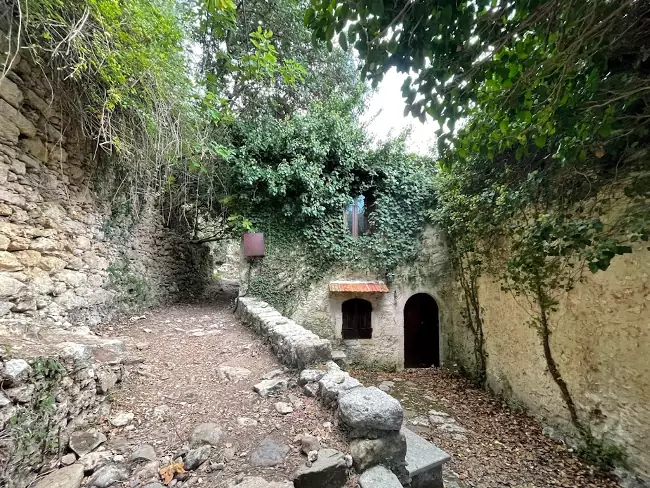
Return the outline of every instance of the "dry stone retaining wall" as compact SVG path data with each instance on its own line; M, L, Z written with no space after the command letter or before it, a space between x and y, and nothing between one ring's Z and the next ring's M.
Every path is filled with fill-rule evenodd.
M46 321L56 325L94 324L104 320L120 304L152 305L174 299L186 292L198 294L211 273L207 247L190 245L163 225L162 218L153 201L141 204L137 218L132 217L132 202L121 200L123 208L115 209L116 189L120 182L109 172L101 173L94 143L86 138L76 123L77 117L64 108L63 95L53 92L47 68L30 62L28 54L20 51L0 84L0 321L8 319ZM0 24L0 54L7 51L6 27ZM116 219L117 209L129 218Z
M124 345L121 341L101 339L83 327L72 331L50 328L37 331L14 328L0 330L0 345L5 352L0 354L0 430L4 433L0 438L0 486L11 488L24 488L32 484L40 472L56 465L58 455L64 451L71 435L107 416L110 410L108 399L110 391L121 379L125 362Z

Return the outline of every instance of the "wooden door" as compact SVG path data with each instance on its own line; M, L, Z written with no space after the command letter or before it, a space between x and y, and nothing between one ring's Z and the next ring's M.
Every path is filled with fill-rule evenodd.
M421 292L409 298L404 309L404 368L418 368L434 366L440 366L439 322L437 302L429 295Z

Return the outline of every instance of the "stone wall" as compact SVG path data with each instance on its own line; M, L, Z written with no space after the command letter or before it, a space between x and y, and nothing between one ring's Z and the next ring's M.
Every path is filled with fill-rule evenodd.
M0 486L11 488L24 488L31 485L40 473L58 465L58 455L65 451L70 435L97 423L110 413L109 393L121 378L126 360L122 341L99 338L83 327L70 331L52 328L39 329L18 327L0 329L0 378L0 432Z
M643 246L637 246L632 254L616 257L607 271L593 275L587 271L585 282L579 284L560 301L559 311L551 315L552 332L551 345L554 357L576 403L580 417L590 425L595 434L618 445L628 454L630 466L650 481L650 327L650 252ZM568 415L558 389L547 371L541 343L536 331L527 325L530 320L528 303L502 291L498 282L485 277L481 282L479 291L483 310L486 341L488 383L491 389L513 402L522 405L549 425L567 429L569 424Z
M115 201L120 182L100 165L93 143L84 136L74 114L64 108L63 98L52 92L51 78L46 67L36 66L25 53L19 53L10 69L0 83L0 319L34 319L65 326L98 323L123 306L153 305L177 298L190 291L195 297L212 274L207 247L190 245L182 238L164 226L154 201L146 200L139 207L137 216L133 215L127 198L119 212L130 214L128 219L116 219ZM0 52L6 52L6 37L0 29Z

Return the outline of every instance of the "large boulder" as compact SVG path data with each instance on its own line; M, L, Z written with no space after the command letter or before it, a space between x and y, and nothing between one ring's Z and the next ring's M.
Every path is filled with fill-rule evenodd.
M351 437L365 437L378 433L384 435L390 431L399 431L403 421L403 410L399 401L376 387L354 388L339 399L339 418L349 428Z
M294 474L294 488L342 488L348 480L347 469L343 453L336 450L327 448L329 449L321 449L318 454L318 459L310 466L305 465L298 467Z

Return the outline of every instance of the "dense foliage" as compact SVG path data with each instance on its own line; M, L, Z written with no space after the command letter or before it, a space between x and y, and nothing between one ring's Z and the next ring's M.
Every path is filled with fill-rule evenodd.
M539 332L549 373L560 389L572 421L588 442L594 440L578 412L551 350L549 338L553 329L552 317L563 294L574 287L586 269L592 272L606 270L615 256L630 252L650 236L650 138L650 61L646 52L650 37L650 4L631 0L534 0L457 2L449 0L401 2L369 1L313 2L304 19L318 38L345 46L353 45L359 51L367 76L377 82L391 66L410 75L401 88L409 113L420 118L433 117L439 124L440 173L436 179L438 203L433 216L447 232L454 262L466 295L469 326L475 334L480 379L485 379L485 356L477 280L485 270L502 278L504 288L530 303L531 325Z

